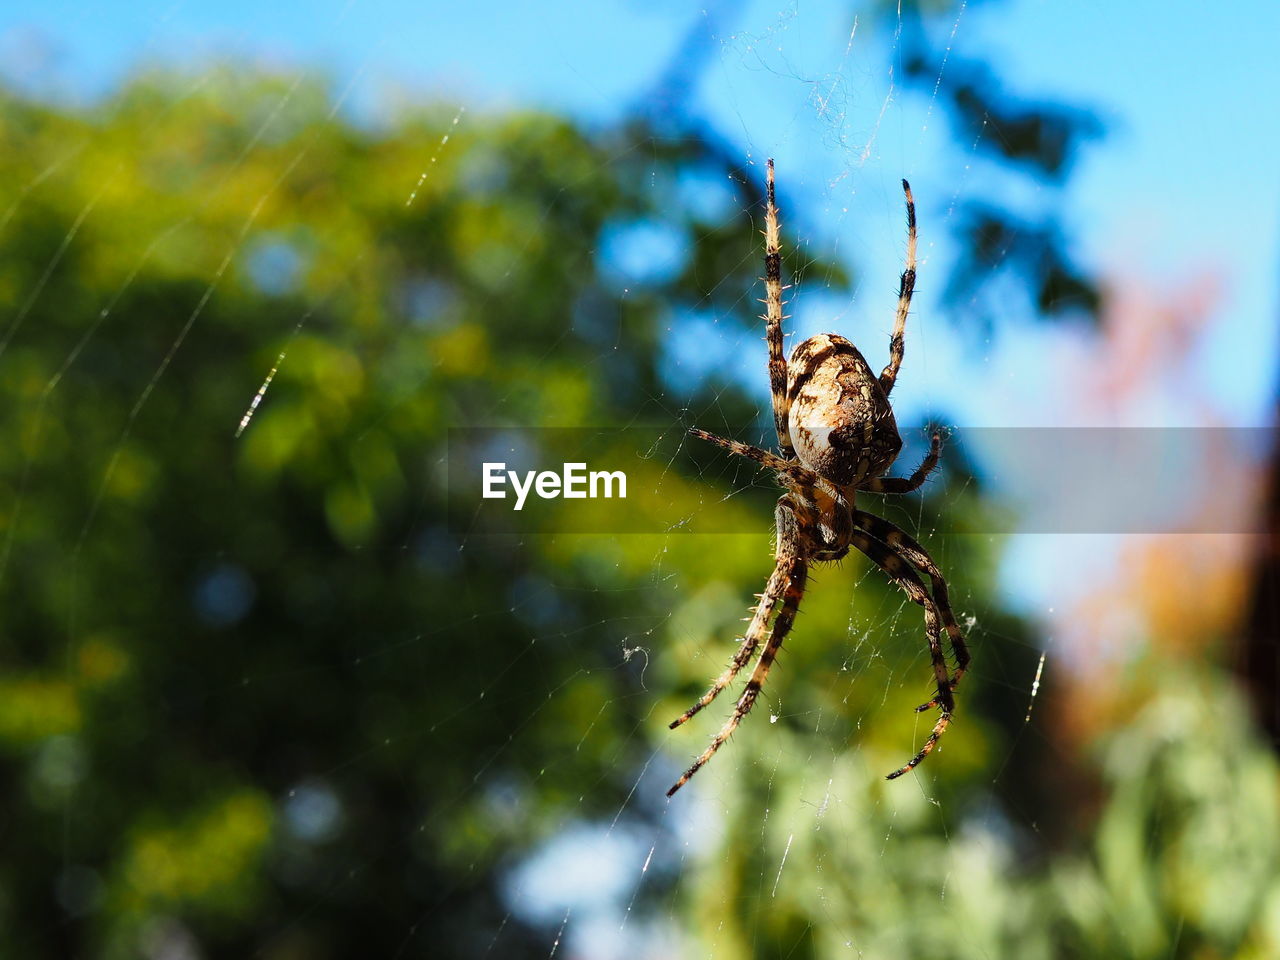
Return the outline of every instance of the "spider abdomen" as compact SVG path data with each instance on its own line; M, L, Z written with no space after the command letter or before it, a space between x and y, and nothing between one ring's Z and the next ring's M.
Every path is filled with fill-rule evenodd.
M902 447L892 410L881 384L858 349L847 339L835 334L819 334L800 343L793 351L787 366L789 408L788 425L790 438L799 460L823 477L843 486L882 475L891 465Z

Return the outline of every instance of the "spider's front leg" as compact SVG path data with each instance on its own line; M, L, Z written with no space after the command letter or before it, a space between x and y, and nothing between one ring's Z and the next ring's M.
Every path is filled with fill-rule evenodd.
M712 758L752 708L796 616L807 578L808 564L803 547L798 516L790 495L784 495L778 502L775 514L777 525L776 565L739 650L726 670L692 708L670 726L678 726L713 700L733 679L759 646L766 632L769 612L781 602L771 631L749 680L722 729L667 793L671 797Z
M937 692L936 697L921 710L936 704L942 712L923 748L904 766L888 775L886 779L894 779L908 772L921 762L932 750L949 725L954 711L953 684L948 669L940 637L942 618L934 599L926 590L918 573L892 548L860 528L850 536L850 543L886 572L891 579L903 589L911 600L923 608L926 627L926 632Z
M786 591L787 583L787 572L781 565L777 565L752 611L752 616L739 648L723 673L714 680L706 692L687 710L679 717L669 723L669 729L674 729L686 722L716 699L721 692L731 684L739 672L751 659L767 632L767 624L778 602Z

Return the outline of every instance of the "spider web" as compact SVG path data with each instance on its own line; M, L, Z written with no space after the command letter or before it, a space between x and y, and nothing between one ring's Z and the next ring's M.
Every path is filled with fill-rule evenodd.
M535 839L512 836L498 872L503 916L483 933L487 956L509 956L529 928L545 957L738 956L772 943L812 951L817 922L851 956L889 956L908 934L868 930L849 908L851 889L889 877L909 896L929 896L909 910L967 938L973 901L965 881L997 874L1018 857L1020 836L1010 821L1008 779L1022 751L1054 752L1032 720L1040 683L1058 667L1051 637L1016 627L989 581L994 549L946 531L939 510L972 506L980 492L965 473L947 473L929 504L917 497L866 506L906 528L930 550L952 585L952 605L970 637L975 663L968 685L994 688L1022 722L993 735L966 717L963 687L957 723L915 776L885 788L881 777L915 752L933 721L909 709L929 696L930 671L920 611L865 562L816 568L798 620L760 701L729 744L670 802L662 793L719 727L733 693L670 736L655 735L685 704L689 686L718 673L735 647L737 623L770 571L769 478L728 457L707 456L689 511L731 510L758 520L742 534L632 533L626 552L648 558L642 571L612 552L611 537L558 534L546 551L595 563L601 569L588 589L555 568L514 584L494 603L529 624L526 643L493 652L489 675L451 677L452 695L424 732L369 733L362 750L312 768L274 802L281 827L304 846L338 836L360 779L380 751L409 742L423 746L467 724L506 676L524 673L527 692L519 704L502 704L508 734L476 755L464 781L450 781L415 830L428 837L478 796L496 834L529 797L500 774L506 757L545 749L545 732L560 716L612 716L619 696L634 724L611 732L614 748L599 777L630 785L607 817L590 802L595 782L560 783L558 803ZM940 33L944 55L931 95L906 94L901 63L903 23L877 35L871 11L745 8L730 30L712 19L711 63L698 99L749 165L777 156L789 271L804 278L790 292L789 345L828 329L851 336L876 364L885 353L905 238L898 178L911 179L920 211L920 281L894 406L908 445L894 473L907 473L925 452L927 419L975 425L1000 422L969 390L1009 361L992 346L980 357L952 327L942 296L957 205L983 173L978 157L983 132L957 148L944 130L937 98L953 44L962 44L975 13L961 2ZM762 333L697 313L674 317L663 346L661 384L645 405L676 433L693 424L755 442L768 442L768 396ZM75 591L77 568L86 547L113 535L101 514L104 496L119 480L135 423L175 397L177 368L220 297L226 272L258 240L258 214L323 145L305 141L279 164L159 356L135 382L136 396L106 462L88 466L81 522L66 538L72 585L66 604L66 635L75 638L96 613ZM53 435L49 399L68 389L86 345L112 338L116 311L149 258L161 255L183 226L181 220L155 235L141 260L35 390L0 561L0 578L12 578L20 559L15 532ZM457 621L446 612L410 637L390 637L323 669L360 679L388 668L422 671L459 632L484 634L484 614ZM261 335L270 356L258 382L241 384L243 405L227 411L227 436L251 437L301 336L325 304L317 299ZM59 265L83 240L115 175L108 172L0 333L0 367L14 364L34 307L57 292ZM93 783L76 736L45 742L36 760L69 784L58 797L68 835L87 828ZM277 672L245 672L237 690L192 685L182 698L228 712L251 711L255 696L307 667L306 637L289 639ZM432 172L474 114L459 95L434 149L402 186L404 205L429 204ZM450 536L425 519L413 531L430 568L448 568L470 553L497 550L486 536ZM95 143L77 143L0 203L0 231L63 170L93 161ZM206 951L175 912L153 918L138 942L151 957L200 956ZM100 911L103 877L67 855L58 881L69 916ZM429 954L424 934L448 908L452 887L422 895L420 914L399 917L400 956ZM628 236L613 251L619 287L643 286L663 238ZM237 152L232 168L266 150L290 120L299 85L288 86ZM216 611L254 603L254 592L225 564L200 585L194 600ZM367 108L375 53L341 71L329 117ZM354 838L329 889L336 896L378 871L378 853ZM352 25L393 32L401 21L384 11L347 3L319 17L331 31ZM539 667L540 641L567 631L590 654L572 671ZM988 785L957 795L945 789L946 777L977 765L995 772ZM562 616L584 593L593 606L612 600L624 613L576 620ZM620 323L615 341L599 346L599 362L638 347ZM516 390L492 398L491 415L503 418L521 403ZM802 917L816 918L782 933L771 927L776 909ZM733 308L754 314L760 288L742 288ZM759 407L753 420L739 421L737 398L745 391ZM277 920L276 943L308 918L299 913ZM663 601L658 609L636 608L630 600L642 588ZM922 870L904 878L900 866L923 858ZM191 214L217 199L189 196ZM662 464L673 475L685 462L673 455ZM594 699L585 711L574 704L585 688ZM708 396L704 387L713 374L724 389ZM424 698L442 689L424 673ZM549 778L567 766L548 754ZM309 911L324 915L328 901L317 896ZM842 288L842 270L855 273L851 292ZM164 13L153 20L162 50Z

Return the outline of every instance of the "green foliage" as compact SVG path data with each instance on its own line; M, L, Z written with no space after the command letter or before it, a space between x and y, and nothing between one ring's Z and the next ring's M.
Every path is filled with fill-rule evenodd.
M1104 804L1093 838L1047 858L1034 837L990 807L969 809L931 800L924 790L897 790L875 776L889 759L855 747L829 764L815 761L810 729L788 733L752 762L725 764L730 775L715 791L717 836L689 879L687 907L703 937L703 956L830 957L1043 958L1273 957L1280 951L1280 767L1248 720L1238 693L1227 681L1172 671L1128 725L1110 737L1100 750ZM950 782L969 765L956 747L973 744L953 734L945 754Z
M1059 900L1066 937L1078 955L1152 958L1173 956L1262 958L1280 955L1280 772L1274 755L1254 729L1238 690L1213 673L1197 678L1179 669L1159 672L1161 682L1128 725L1108 738L1100 754L1110 797L1097 826L1092 859L1086 864L1070 860L1056 867L1052 894Z

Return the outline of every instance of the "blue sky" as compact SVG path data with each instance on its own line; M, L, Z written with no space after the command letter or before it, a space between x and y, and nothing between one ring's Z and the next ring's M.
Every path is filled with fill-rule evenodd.
M276 2L19 2L0 10L0 59L8 76L34 88L86 98L109 88L139 62L247 56L283 65L323 64L341 85L358 76L354 102L373 105L390 90L405 98L429 94L480 108L533 103L564 109L590 121L607 121L642 94L696 20L716 35L716 48L698 89L699 106L748 156L777 155L792 197L804 205L798 228L815 239L843 245L869 276L894 276L896 179L905 174L917 184L924 224L939 208L928 199L953 195L969 171L950 142L942 112L895 86L882 34L854 4L749 1L723 17L683 3L603 0L542 5L516 3L414 4L397 0L280 0ZM1264 417L1276 350L1280 127L1280 71L1273 66L1280 5L1261 1L1218 7L1191 2L1057 3L1046 0L971 3L940 28L956 57L989 57L1018 94L1075 102L1097 110L1109 127L1107 138L1086 150L1068 190L1069 226L1085 260L1110 271L1135 271L1155 284L1178 279L1191 265L1215 265L1224 275L1227 292L1220 309L1229 316L1205 348L1206 386L1236 423L1258 423ZM990 361L1004 379L1007 367L1025 369L1045 343L1005 341ZM943 323L925 331L937 367L948 371L963 357ZM942 380L925 369L926 405L955 404ZM956 414L971 424L999 421L1008 397L995 410L959 409ZM1243 365L1235 352L1242 342L1254 346Z

